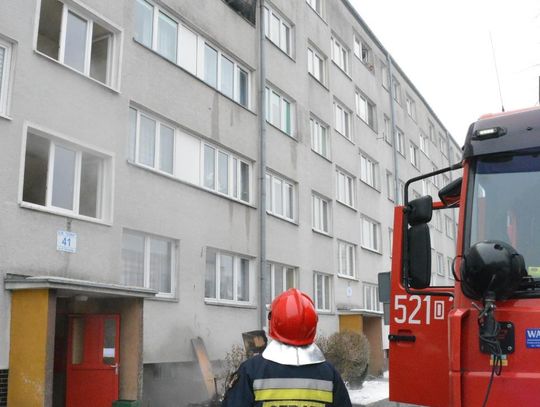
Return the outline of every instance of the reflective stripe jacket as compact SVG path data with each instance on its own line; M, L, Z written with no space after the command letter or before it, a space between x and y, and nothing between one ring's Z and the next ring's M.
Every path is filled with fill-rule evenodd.
M257 355L242 364L236 374L235 382L227 392L221 406L226 407L327 407L331 406L344 407L351 407L351 402L346 388L339 374L331 364L326 362L300 366L283 365L263 358L261 355Z

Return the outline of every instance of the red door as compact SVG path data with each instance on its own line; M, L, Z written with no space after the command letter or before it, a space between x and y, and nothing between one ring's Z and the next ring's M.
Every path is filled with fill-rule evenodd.
M120 319L119 315L70 315L69 320L68 349L67 362L66 407L110 407L113 401L118 400L119 376L119 329Z

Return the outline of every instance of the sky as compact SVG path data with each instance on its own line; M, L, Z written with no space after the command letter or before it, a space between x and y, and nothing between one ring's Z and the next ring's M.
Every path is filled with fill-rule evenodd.
M507 111L539 105L540 49L540 0L349 0L379 40L426 100L446 128L461 146L464 141L468 127L482 114L500 112L503 107Z

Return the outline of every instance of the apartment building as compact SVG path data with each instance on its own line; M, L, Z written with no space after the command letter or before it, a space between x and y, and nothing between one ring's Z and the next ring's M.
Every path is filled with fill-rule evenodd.
M105 405L116 399L143 400L143 406L185 405L206 399L206 384L191 343L199 337L216 369L234 344L242 343L241 333L264 327L267 306L275 295L292 286L311 294L320 313L319 336L348 329L366 333L372 347L371 372L383 370L386 335L377 290L377 273L390 270L394 205L403 202L403 186L407 179L460 161L460 148L425 100L347 0L265 0L262 12L254 1L231 0L34 0L22 2L9 0L0 3L0 220L0 268L4 288L0 292L0 405L56 406ZM434 277L441 285L450 282L455 233L456 214L435 214L432 229ZM436 176L411 188L411 195L434 194L451 179Z

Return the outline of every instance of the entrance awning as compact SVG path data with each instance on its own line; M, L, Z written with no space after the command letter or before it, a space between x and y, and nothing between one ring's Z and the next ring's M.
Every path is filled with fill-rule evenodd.
M360 308L352 308L350 309L340 309L339 312L341 314L354 314L371 317L383 317L383 312Z
M127 297L150 298L155 297L158 291L151 289L114 284L52 276L30 276L11 274L6 274L4 281L4 288L11 291L16 290L47 289L52 289L57 290L57 296L62 297L67 297L79 295L86 295L94 297L98 296L103 297Z

